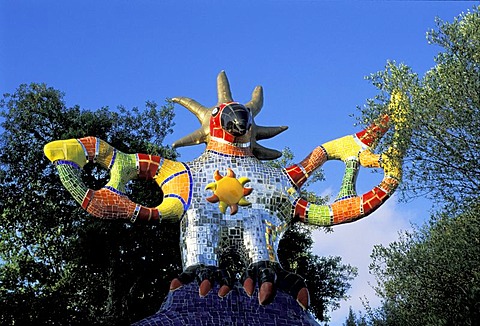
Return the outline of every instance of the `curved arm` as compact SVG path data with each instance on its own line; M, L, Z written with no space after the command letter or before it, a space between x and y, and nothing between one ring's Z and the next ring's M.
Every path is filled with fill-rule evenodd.
M345 162L353 157L358 157L359 153L365 150L373 150L377 142L385 133L388 129L388 116L384 115L377 124L373 124L365 129L353 135L350 135L330 141L319 146L303 160L299 163L286 168L285 171L294 185L299 188L306 182L311 173L323 165L328 160L341 160Z
M136 178L149 179L154 179L162 186L159 180L166 184L165 180L178 171L178 165L185 170L183 163L166 160L158 156L143 154L127 154L118 150L99 138L93 137L86 137L79 139L59 140L47 144L44 149L45 155L55 164L60 175L61 181L77 202L89 213L99 218L114 219L120 218L129 219L133 222L136 220L157 221L165 219L177 219L181 217L186 209L187 201L182 198L191 194L184 192L178 195L169 193L170 188L167 184L164 190L164 199L158 207L147 207L133 202L125 194L125 186L131 180ZM81 169L89 162L95 162L110 171L110 180L105 186L98 190L92 190L85 186L81 178Z
M341 190L335 202L329 205L320 205L312 204L301 198L294 203L294 215L305 223L323 226L331 226L355 221L372 213L386 201L393 193L399 184L401 177L401 161L393 160L389 152L379 155L366 151L361 153L359 161L354 159L346 161L347 167L347 172L344 177L342 184ZM356 194L355 185L355 181L359 164L363 165L367 163L369 167L381 167L384 171L384 177L380 184L376 186L371 190L359 196Z
M398 186L401 179L403 151L397 147L399 140L399 130L409 129L405 119L409 108L403 94L396 92L392 95L389 105L392 117L392 121L395 125L395 131L392 144L385 153L375 155L372 151L378 141L388 129L389 116L385 115L380 119L380 123L372 125L364 130L353 135L342 137L326 143L319 147L298 165L288 168L286 172L297 187L301 186L306 180L309 174L328 160L342 160L346 165L341 187L338 195L334 203L330 205L320 205L310 204L306 200L299 198L294 202L294 215L303 222L323 226L328 226L355 221L370 214L383 204L393 193ZM383 180L371 190L359 196L356 192L356 180L360 166L371 168L381 168L385 171Z

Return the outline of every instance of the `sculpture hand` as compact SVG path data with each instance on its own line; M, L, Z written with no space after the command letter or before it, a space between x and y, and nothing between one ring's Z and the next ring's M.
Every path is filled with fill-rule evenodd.
M202 297L206 296L210 291L215 283L221 284L218 293L218 295L223 298L229 293L232 287L233 280L229 271L224 269L221 269L215 266L208 266L201 264L194 265L187 268L176 278L170 283L170 290L173 291L195 280L199 283L199 295Z
M309 304L309 294L304 279L298 275L287 271L282 268L279 263L267 261L262 261L251 264L245 272L242 278L243 285L246 292L250 297L253 294L256 282L259 288L258 295L258 300L261 305L265 305L274 301L277 289L282 290L289 294L296 299L299 305L305 310Z

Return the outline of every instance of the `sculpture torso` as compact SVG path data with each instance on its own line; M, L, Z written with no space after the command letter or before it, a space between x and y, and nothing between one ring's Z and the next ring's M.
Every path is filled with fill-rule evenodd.
M181 222L181 249L184 268L196 264L201 264L219 266L222 262L222 256L232 252L236 252L245 266L258 261L278 261L276 252L281 237L292 217L292 202L288 192L292 185L283 171L263 163L252 155L243 155L240 150L234 154L225 153L207 149L200 157L186 164L191 174L192 185L191 190L191 202ZM217 169L224 176L228 167L239 177L246 177L251 181L246 185L254 189L246 198L252 205L239 208L237 214L231 215L229 211L222 213L217 205L205 199L211 195L211 191L204 188L214 180L214 174Z

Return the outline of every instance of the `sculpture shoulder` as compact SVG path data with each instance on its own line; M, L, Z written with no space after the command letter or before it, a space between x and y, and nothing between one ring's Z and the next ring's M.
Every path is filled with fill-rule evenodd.
M278 183L279 182L288 182L288 179L285 175L282 169L274 167L254 157L241 157L208 152L206 152L196 159L189 162L185 163L188 167L193 175L205 175L207 178L212 177L217 169L223 176L229 168L234 172L236 176L249 178L252 183L264 184L271 181Z

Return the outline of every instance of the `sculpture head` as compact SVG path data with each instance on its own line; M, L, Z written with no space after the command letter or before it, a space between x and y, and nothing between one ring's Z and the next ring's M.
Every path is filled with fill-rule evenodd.
M281 156L281 152L263 147L256 142L259 140L271 138L287 129L287 126L271 127L265 127L256 125L254 120L255 116L259 113L263 105L263 90L261 86L255 87L250 101L244 105L233 100L228 80L224 71L221 71L217 78L217 83L218 103L213 107L209 108L204 106L192 99L184 97L173 98L172 101L185 107L196 116L202 126L199 129L175 142L172 146L177 147L194 145L214 141L226 142L235 146L246 147L250 147L253 153L258 159L265 160L275 159Z
M221 139L231 143L242 143L242 138L249 138L244 136L251 131L253 116L252 118L251 110L238 102L229 102L225 103L222 103L212 110L210 121L210 136Z

